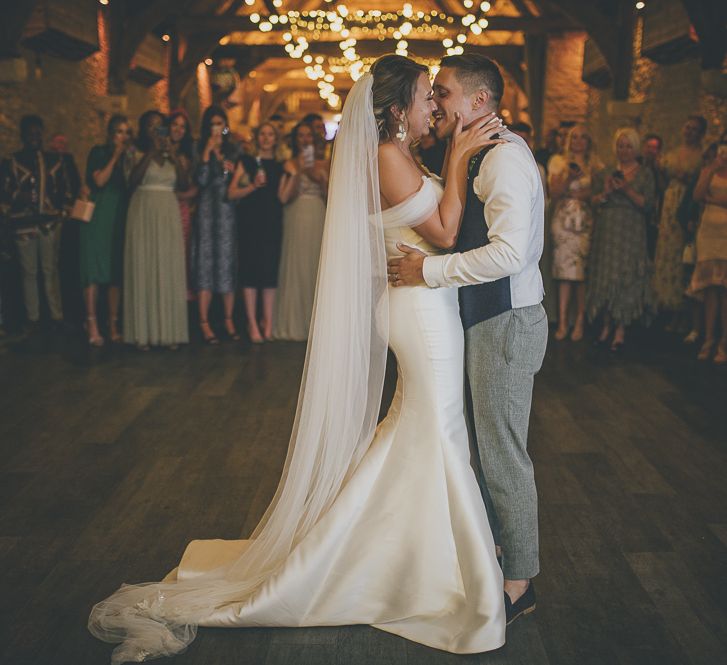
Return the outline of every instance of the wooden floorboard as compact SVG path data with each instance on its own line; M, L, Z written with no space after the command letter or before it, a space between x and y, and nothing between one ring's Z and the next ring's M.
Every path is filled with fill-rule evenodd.
M73 336L41 336L0 342L0 568L3 582L0 597L0 662L24 665L94 665L108 662L111 647L94 639L85 629L90 607L123 583L159 579L175 566L186 544L193 538L236 538L250 534L274 494L286 453L304 358L303 344L200 346L145 353L110 346L92 351ZM202 629L187 652L168 662L184 665L702 665L727 662L727 372L697 362L671 338L643 333L635 335L625 356L617 359L586 344L551 344L535 388L530 437L540 501L542 571L537 580L538 610L510 627L506 646L493 653L456 656L419 645L367 626L306 629ZM387 370L386 400L391 399L395 369Z

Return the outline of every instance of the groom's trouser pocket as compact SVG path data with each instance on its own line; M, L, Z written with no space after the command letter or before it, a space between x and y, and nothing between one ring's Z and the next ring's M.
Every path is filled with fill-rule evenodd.
M509 367L534 374L538 372L542 365L547 344L548 328L547 317L544 309L541 304L511 310L505 338L505 359Z

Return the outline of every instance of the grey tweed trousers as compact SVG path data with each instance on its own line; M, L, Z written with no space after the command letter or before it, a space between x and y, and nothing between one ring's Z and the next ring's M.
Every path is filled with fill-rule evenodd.
M483 495L495 541L503 550L503 571L505 579L530 579L539 573L538 520L537 496L532 462L527 451L527 442L534 376L541 369L547 343L548 327L545 309L540 304L512 310L473 326L465 331L465 361L471 401L470 408L471 425L474 429L481 466Z

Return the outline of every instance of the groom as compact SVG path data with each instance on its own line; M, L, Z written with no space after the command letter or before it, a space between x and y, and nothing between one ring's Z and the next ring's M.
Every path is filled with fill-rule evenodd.
M410 286L426 283L430 288L458 286L465 341L466 368L472 396L473 418L488 502L488 511L495 541L502 550L507 623L535 608L535 592L531 580L539 572L537 499L532 463L526 448L534 376L542 365L547 341L547 320L542 304L543 288L538 263L543 249L544 217L544 195L537 166L525 141L507 130L499 134L507 142L481 151L471 159L468 171L467 198L455 253L428 257L414 249L400 244L399 248L406 256L389 261L389 280L395 286ZM482 55L470 54L445 57L434 82L435 130L439 139L450 136L456 123L455 112L461 114L464 128L498 108L505 86L497 64Z

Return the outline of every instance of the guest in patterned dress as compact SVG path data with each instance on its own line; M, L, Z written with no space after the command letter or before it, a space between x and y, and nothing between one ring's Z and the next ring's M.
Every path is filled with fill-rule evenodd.
M595 227L593 233L587 289L587 312L592 320L603 314L603 325L598 341L605 344L615 328L611 345L611 351L619 351L624 344L626 326L642 317L646 313L650 303L650 292L646 238L646 214L653 202L655 189L653 176L650 170L640 165L638 161L640 142L638 133L631 127L616 131L614 142L616 165L607 167L594 177L592 202L595 210Z
M199 145L200 159L196 174L196 181L200 191L192 250L192 271L198 296L200 327L204 340L209 344L218 344L218 339L207 321L212 294L221 294L223 302L225 331L231 340L240 340L233 319L236 281L237 277L237 243L235 206L227 197L228 188L238 155L238 149L231 143L227 115L221 107L211 106L205 111L202 121Z
M278 196L284 166L275 157L278 135L274 124L265 122L257 128L256 135L257 154L255 158L245 155L240 157L227 194L231 200L240 199L237 209L239 224L240 281L247 319L248 333L252 342L257 343L272 339L273 317L282 239L282 205ZM262 295L262 320L258 321L258 293Z
M676 331L682 314L685 288L685 273L682 261L685 243L684 231L677 218L677 211L690 181L697 175L702 164L702 141L707 128L707 122L702 116L688 116L682 130L683 142L680 147L667 153L662 163L669 179L663 198L654 263L653 288L657 307L663 311L670 312L673 317L667 329Z
M189 186L184 181L185 173L176 154L171 148L164 116L155 110L143 114L139 122L139 138L137 144L140 154L130 176L129 187L133 192L130 199L126 223L126 238L124 256L124 310L123 333L125 341L145 351L152 345L168 346L171 350L188 341L188 323L185 286L184 246L179 208L175 190Z
M693 296L704 300L705 310L705 341L698 355L699 360L707 360L716 347L714 363L722 365L727 363L727 132L723 132L718 145L717 155L709 165L702 169L698 182L694 189L694 199L705 204L696 236L697 252L697 262L691 281L688 293ZM721 337L717 345L717 324L721 315Z
M123 261L124 237L127 201L126 171L133 158L130 152L131 129L126 116L116 115L109 119L106 144L93 147L87 159L86 183L91 193L90 198L95 204L92 219L80 227L80 272L86 310L88 341L93 346L101 346L105 342L98 329L96 313L99 285L107 285L109 325L109 335L112 342L122 342L122 337L118 329L118 323Z
M194 142L192 137L191 128L187 114L183 109L172 111L168 119L172 151L176 150L182 167L186 174L191 174L194 168L195 158ZM198 187L188 175L189 186L184 190L177 190L176 194L179 204L185 248L186 274L189 283L190 242L194 202L198 193ZM188 284L187 293L187 299L192 300L194 295Z
M558 281L558 301L559 305L558 326L555 336L555 340L563 340L568 334L571 297L574 291L577 308L574 327L571 336L572 341L579 341L584 337L587 261L590 250L593 222L590 204L592 175L602 168L594 154L592 139L583 125L578 124L571 128L566 139L564 155L554 155L550 162L549 181L549 191L554 204L551 226L553 242L553 278Z

